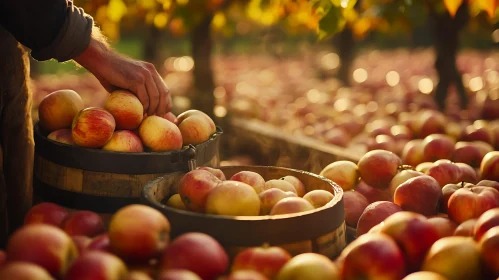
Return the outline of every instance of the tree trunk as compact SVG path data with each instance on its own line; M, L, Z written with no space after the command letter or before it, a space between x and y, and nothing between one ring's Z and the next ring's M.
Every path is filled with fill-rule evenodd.
M154 26L155 25L151 25L146 27L146 31L144 43L143 54L144 60L153 63L157 69L161 69L162 63L160 55L161 31Z
M449 86L453 83L460 98L460 104L462 108L466 108L468 104L468 97L462 81L462 77L457 68L456 64L456 60L459 42L459 34L469 19L467 2L463 2L453 19L448 12L440 14L432 10L430 13L430 17L433 27L433 32L436 56L435 66L439 79L435 95L435 100L440 110L444 111L446 107L446 102Z
M336 46L341 63L339 67L337 75L339 80L341 80L345 86L350 86L351 69L353 62L355 54L354 47L355 49L355 42L352 30L349 26L346 26L338 35L336 42L333 41Z
M213 43L211 36L210 27L214 15L210 15L194 28L191 35L191 50L194 63L193 75L194 81L194 89L191 102L194 108L204 112L214 119L215 119L213 111L215 104L215 99L213 93L215 87L214 82L214 77L211 58Z

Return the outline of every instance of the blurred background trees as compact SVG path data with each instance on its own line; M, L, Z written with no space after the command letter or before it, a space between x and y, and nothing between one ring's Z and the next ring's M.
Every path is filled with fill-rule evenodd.
M352 65L358 49L373 47L377 49L403 47L415 48L433 46L436 56L436 68L439 80L435 95L437 103L443 108L444 100L449 89L460 93L462 104L467 103L462 79L455 64L458 47L490 48L495 42L489 38L491 33L496 28L499 15L496 0L301 0L84 0L75 0L75 4L81 6L95 18L96 23L120 52L154 63L162 74L168 71L168 57L179 56L175 67L192 72L192 85L188 93L192 107L202 110L214 117L213 110L215 103L214 92L216 85L213 69L212 54L223 52L264 52L278 59L284 55L301 55L304 47L312 49L317 46L329 45L334 47L340 62L335 69L324 74L325 79L332 75L346 85L352 84ZM34 71L44 71L57 63L34 64ZM68 65L58 66L67 69Z

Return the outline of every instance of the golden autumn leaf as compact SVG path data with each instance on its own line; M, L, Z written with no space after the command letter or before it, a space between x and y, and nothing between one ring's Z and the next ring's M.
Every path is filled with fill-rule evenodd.
M123 1L121 0L110 0L108 5L107 14L108 18L112 21L117 22L119 22L123 16L127 13L127 7Z
M492 18L495 16L495 12L497 7L498 1L496 0L471 0L472 2L476 2L476 3L479 7L481 9L487 12L490 18Z
M221 12L217 12L214 16L212 22L212 26L216 29L222 29L222 28L226 23L226 19L225 15Z
M154 17L153 23L156 28L160 29L164 28L167 24L168 20L168 15L164 12L158 12Z
M458 9L461 5L463 1L464 0L443 0L446 8L452 17L454 17Z

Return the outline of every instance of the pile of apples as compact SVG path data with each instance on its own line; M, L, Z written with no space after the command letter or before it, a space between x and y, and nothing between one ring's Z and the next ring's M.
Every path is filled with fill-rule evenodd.
M330 179L343 188L346 224L356 229L356 240L349 244L340 257L345 267L346 279L386 277L382 279L400 279L409 273L424 271L409 279L496 279L499 275L499 151L488 151L477 164L476 158L472 161L476 167L461 162L457 163L447 159L438 159L443 155L451 156L454 146L447 138L433 136L424 140L426 144L423 153L425 161L416 166L404 165L402 159L392 152L384 150L373 150L362 156L357 164L350 161L339 161L331 163L322 170L320 175ZM428 272L438 273L440 278Z
M176 116L170 112L163 116L145 116L143 106L137 97L129 91L123 90L116 90L109 95L103 108L95 107L84 108L83 101L79 94L72 90L58 90L45 96L41 101L38 108L39 123L44 132L48 133L47 138L61 143L89 148L101 149L106 151L135 153L144 151L163 152L182 149L182 147L191 144L198 144L208 140L216 131L215 122L206 114L197 110L188 110Z
M237 216L278 215L296 213L313 210L324 206L334 198L334 194L329 191L319 189L306 192L304 184L297 177L290 175L277 179L266 180L258 173L251 171L240 171L228 179L220 169L209 167L200 167L185 174L179 182L178 193L167 198L166 205L178 209L214 215Z
M280 247L265 245L243 249L231 259L219 242L208 235L196 232L186 233L170 240L170 224L167 218L155 209L145 205L134 204L122 208L112 215L107 226L98 214L88 211L71 211L53 203L44 202L33 207L25 218L25 224L10 236L6 251L0 250L0 279L45 280L97 280L253 280L338 279L338 269L333 261L322 255L311 253L304 253L293 257L290 253Z

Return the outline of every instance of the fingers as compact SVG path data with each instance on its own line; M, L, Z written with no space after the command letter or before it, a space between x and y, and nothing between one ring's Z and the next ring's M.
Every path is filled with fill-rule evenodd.
M143 104L144 108L144 112L148 112L149 104L149 99L145 85L143 83L138 85L137 86L136 94L142 104Z
M145 72L145 84L147 91L147 92L149 99L149 106L147 111L149 115L154 115L156 112L159 105L159 99L160 95L158 91L158 88L155 81L153 77L154 75L150 72L151 66L146 66L146 67L148 71Z
M156 83L157 89L158 87L159 97L159 105L156 111L156 112L158 116L164 116L167 112L171 111L172 106L171 104L172 102L170 92L168 88L159 74L156 70L154 70L153 77Z

